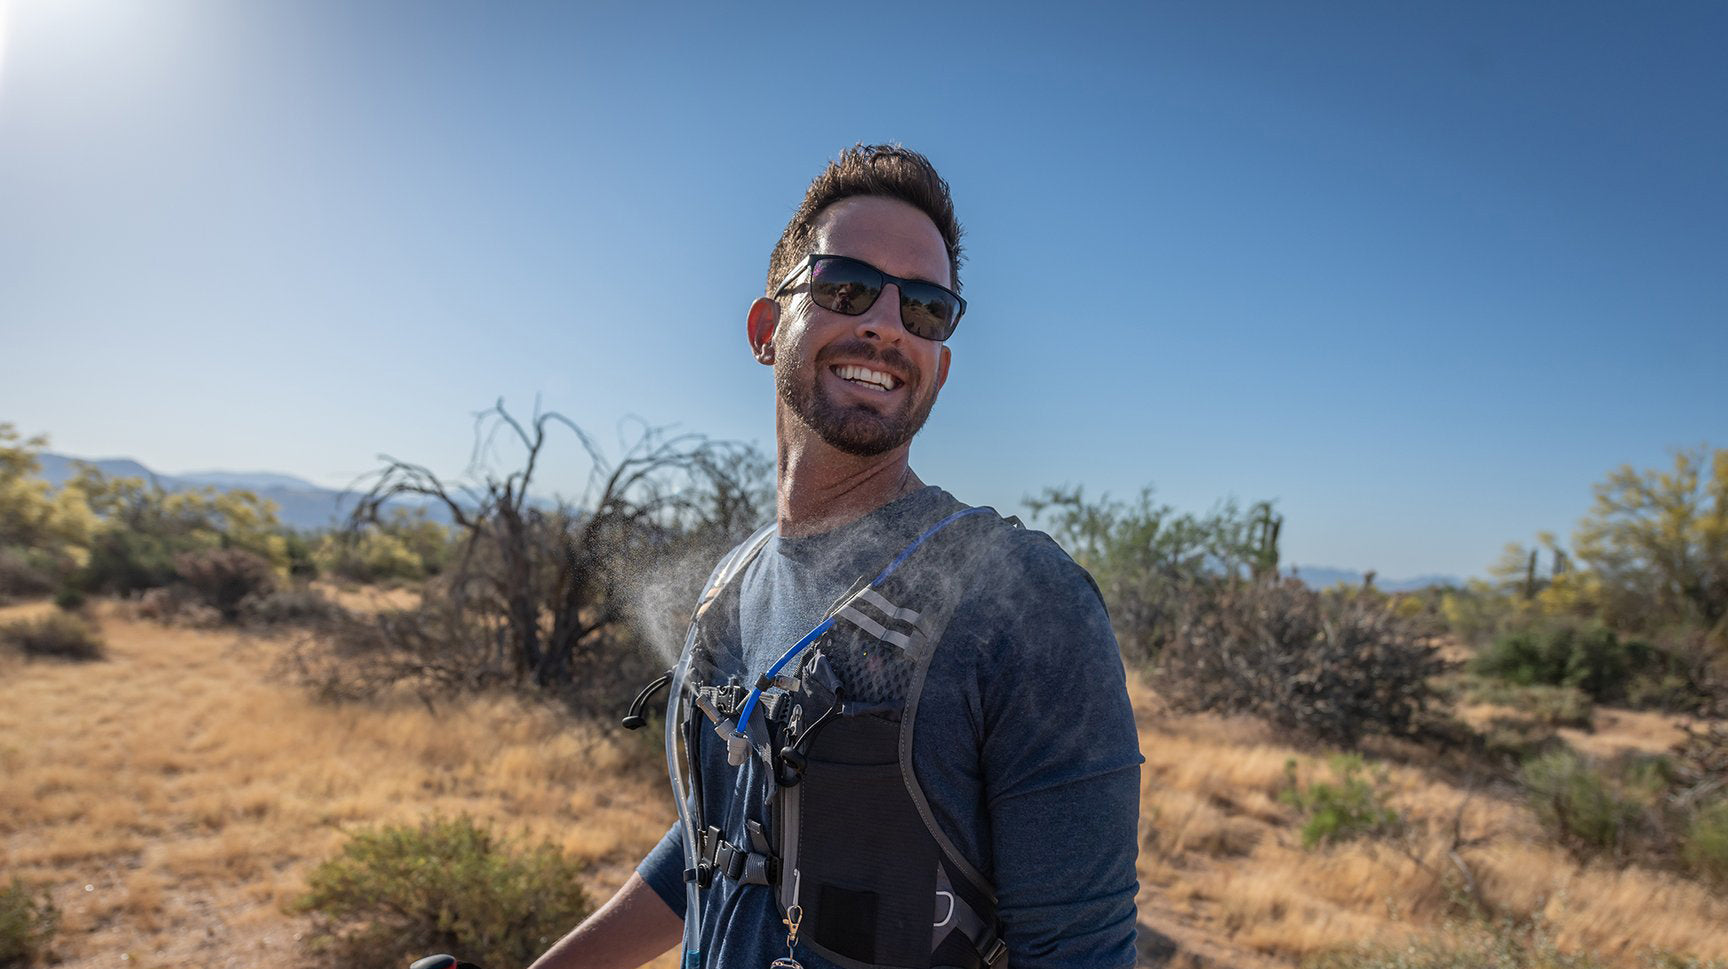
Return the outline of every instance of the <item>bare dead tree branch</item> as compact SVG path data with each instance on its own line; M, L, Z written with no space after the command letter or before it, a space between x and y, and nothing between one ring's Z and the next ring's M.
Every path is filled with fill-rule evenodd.
M424 466L384 455L385 463L348 519L353 532L377 524L386 504L406 498L432 502L446 510L460 538L453 560L413 613L381 616L349 636L351 667L380 682L415 683L420 690L474 689L511 681L567 694L627 675L647 660L630 646L638 636L637 586L661 563L682 555L704 559L701 572L771 513L770 462L752 448L637 423L615 461L584 429L558 412L536 410L526 421L508 412L502 400L476 415L468 484L449 483ZM591 466L577 502L537 497L537 477L555 427L574 436ZM495 470L489 458L499 440L515 441L520 456L509 470Z

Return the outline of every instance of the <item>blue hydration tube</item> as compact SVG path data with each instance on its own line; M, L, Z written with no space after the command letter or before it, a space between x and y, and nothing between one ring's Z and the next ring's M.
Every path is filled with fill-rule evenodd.
M788 663L835 625L838 616L831 616L825 619L784 653L762 676L747 698L740 711L734 736L744 737L750 720L763 691ZM945 527L958 519L991 510L984 507L974 507L953 513L929 528L899 553L870 584L870 588L878 587L901 566L921 544Z

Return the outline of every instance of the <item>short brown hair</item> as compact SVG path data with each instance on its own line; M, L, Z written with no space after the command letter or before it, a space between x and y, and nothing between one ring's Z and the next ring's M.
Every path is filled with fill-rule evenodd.
M963 230L955 218L949 187L925 156L899 145L856 145L846 150L812 181L803 200L772 251L766 285L769 297L786 274L810 252L816 219L825 208L846 198L857 196L880 196L904 201L928 215L946 244L953 290L960 291L959 267L962 257L961 237Z

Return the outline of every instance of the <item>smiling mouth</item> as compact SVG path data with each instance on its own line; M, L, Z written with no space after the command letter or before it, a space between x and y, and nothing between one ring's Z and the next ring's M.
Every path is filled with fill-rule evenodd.
M891 391L901 386L902 382L890 374L856 365L840 365L830 367L831 372L842 379L855 384L884 392Z

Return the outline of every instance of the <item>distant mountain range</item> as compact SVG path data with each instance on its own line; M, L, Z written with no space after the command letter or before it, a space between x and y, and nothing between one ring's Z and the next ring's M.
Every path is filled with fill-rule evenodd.
M1309 587L1319 589L1329 588L1341 583L1358 586L1362 584L1365 574L1359 571L1309 565L1288 566L1285 571L1296 575ZM1436 586L1462 586L1466 583L1458 576L1431 574L1404 579L1386 579L1376 574L1374 582L1375 588L1385 592L1413 591Z
M329 489L290 475L271 472L234 472L215 470L172 475L159 473L134 460L124 458L84 459L48 452L38 454L43 478L56 486L72 478L76 474L75 463L91 464L109 477L137 477L155 481L167 490L193 490L210 486L218 490L249 490L278 505L278 519L287 526L298 529L321 529L340 525L362 496L359 492ZM400 503L405 507L421 507L431 519L447 523L450 519L446 509L431 501L403 498Z

